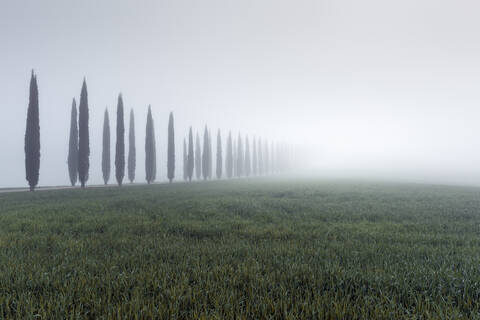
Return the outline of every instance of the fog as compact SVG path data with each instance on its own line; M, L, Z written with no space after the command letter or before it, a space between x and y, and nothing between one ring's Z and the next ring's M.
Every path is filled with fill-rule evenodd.
M71 100L79 97L82 81L86 77L89 95L91 152L90 183L101 183L101 148L103 113L107 106L110 113L113 152L115 133L115 113L118 93L123 94L126 116L133 107L136 117L137 181L144 181L144 144L147 107L151 103L155 122L158 177L163 179L166 173L166 149L168 112L174 111L176 135L177 180L182 178L182 141L190 125L201 134L206 123L214 135L219 128L225 141L228 130L296 145L299 171L326 177L377 178L394 180L468 184L480 185L480 74L479 1L411 0L398 1L376 0L307 0L285 1L278 0L130 1L1 0L0 5L0 186L26 186L23 148L30 70L36 70L39 86L41 141L40 185L68 184L67 156Z

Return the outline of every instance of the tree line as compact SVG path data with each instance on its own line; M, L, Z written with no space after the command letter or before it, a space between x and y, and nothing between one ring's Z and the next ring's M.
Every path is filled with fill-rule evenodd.
M190 182L194 177L198 180L211 180L214 174L217 179L268 175L285 170L289 165L289 146L253 137L251 146L249 137L238 134L237 138L232 138L232 132L228 133L225 153L223 151L221 130L217 131L216 139L215 174L213 170L212 137L209 127L205 126L203 133L203 143L197 131L194 139L193 128L189 127L188 138L183 138L183 179ZM84 189L89 178L90 154L89 129L89 111L87 86L84 78L82 85L78 109L75 97L72 102L71 109L69 143L67 160L70 182L73 187L78 183ZM25 139L25 158L26 178L32 192L39 182L40 157L40 135L39 112L38 87L36 74L32 71L30 82L29 102L27 112ZM126 159L124 106L122 94L119 94L117 101L115 155L115 178L118 186L122 186L125 176L125 168L127 173L127 178L132 184L136 178L135 116L133 109L129 112L128 141L128 153ZM145 179L148 184L155 182L157 170L156 145L154 123L152 115L151 106L148 106L145 136ZM109 183L111 172L111 147L110 120L108 109L105 109L104 115L102 145L102 174L105 185ZM170 184L175 178L175 140L174 117L170 111L168 122L167 143L167 177Z
M252 138L252 146L248 136L243 137L239 133L237 138L232 138L232 133L229 131L226 143L226 151L224 155L221 132L219 129L216 136L215 175L216 179L240 177L260 176L272 174L282 171L286 166L282 156L286 154L285 148L280 145L257 138ZM203 146L198 132L194 141L192 128L189 129L188 138L184 138L183 145L183 179L191 182L194 177L198 180L204 180L211 179L213 175L212 169L214 161L212 151L212 137L210 131L206 125L203 134Z

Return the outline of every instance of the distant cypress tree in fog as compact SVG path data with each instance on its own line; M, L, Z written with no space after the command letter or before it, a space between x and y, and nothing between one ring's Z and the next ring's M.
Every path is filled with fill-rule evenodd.
M270 161L270 171L272 174L276 172L275 167L276 163L276 157L275 152L274 143L272 140L271 144Z
M186 141L184 137L183 146L183 177L186 182L188 179L188 161L187 150Z
M255 137L253 138L252 151L253 151L252 158L252 170L253 176L257 176L258 170L257 154L257 150L256 141Z
M208 178L211 179L213 174L213 164L212 147L212 142L211 133L209 129L208 134Z
M203 152L205 153L205 157L204 159L202 154L202 162L205 162L206 178L209 179L210 177L210 133L208 129L207 128L207 132L206 147L205 145Z
M71 120L70 127L69 144L68 163L69 175L70 181L72 186L75 186L78 178L78 124L76 103L75 99L73 99L71 111Z
M237 170L236 169L237 177L239 177L243 176L244 162L243 145L241 135L240 137L240 133L238 136L237 143L237 160L236 164Z
M168 146L167 165L168 177L170 184L174 178L175 168L175 150L174 129L174 121L173 114L174 113L170 112L168 127Z
M156 177L156 144L154 127L154 123L151 111L151 106L149 106L148 109L146 128L145 151L145 159L146 179L148 184L154 182Z
M245 140L245 156L244 165L245 167L244 172L245 176L249 177L251 173L251 163L250 148L248 136L247 136Z
M105 185L108 184L108 181L110 177L111 162L110 153L110 133L109 116L108 111L109 110L105 109L104 117L103 132L103 138L102 161L102 170L103 178Z
M121 186L124 177L125 165L125 150L124 135L125 131L124 124L124 118L123 101L122 96L120 93L118 97L117 112L116 135L116 148L115 161L116 177L118 185Z
M233 150L231 133L230 131L227 140L226 160L226 163L225 163L227 178L232 178L233 172Z
M89 177L89 158L90 154L89 141L89 117L88 96L86 82L85 78L84 78L81 91L79 107L79 138L78 161L78 177L83 189Z
M156 179L157 175L156 176L157 171L156 160L156 141L154 127L153 128L153 133L154 151L154 157L152 165L153 171L153 183Z
M216 175L217 179L221 179L222 175L223 163L222 153L222 149L221 134L219 129L217 135L217 140L216 159Z
M267 140L265 140L264 143L264 152L263 156L264 160L264 172L267 176L270 172L269 171L269 152L268 147L269 145Z
M202 160L202 175L205 181L207 179L209 175L208 172L208 159L209 139L207 126L205 126L204 135L203 149Z
M189 135L188 150L187 161L188 177L189 181L191 181L193 176L194 166L194 150L193 143L194 145L193 138L193 134L192 129L190 126Z
M34 191L34 190L38 183L39 178L40 160L40 136L39 113L38 85L36 76L32 69L29 92L29 101L27 113L24 150L25 152L25 157L26 179L29 183L30 191Z
M275 161L275 166L276 172L281 172L282 170L282 157L281 153L282 153L281 145L278 141L276 144Z
M237 165L237 144L235 139L233 139L233 176L236 177L238 176Z
M261 140L259 137L258 142L258 175L260 175L260 176L264 174L264 170L263 169L264 165L263 158L263 153Z
M129 143L128 164L128 178L131 184L135 180L136 160L136 155L135 134L135 127L134 112L132 108L130 114L129 135Z
M196 179L199 181L202 175L202 155L200 139L198 132L197 131L196 138L195 157L195 165Z

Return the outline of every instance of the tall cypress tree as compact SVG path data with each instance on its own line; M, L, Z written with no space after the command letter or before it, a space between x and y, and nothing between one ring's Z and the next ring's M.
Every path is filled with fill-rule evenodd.
M208 156L209 142L208 131L207 126L205 126L204 135L203 149L202 160L202 174L205 181L208 177Z
M145 158L146 180L148 184L149 184L155 181L156 175L156 148L154 127L154 123L151 111L151 106L149 106L148 109L146 128L145 151Z
M135 180L136 162L136 153L135 132L135 127L134 112L132 108L130 113L129 134L129 142L128 163L128 178L131 184Z
M263 156L262 143L260 137L258 140L258 173L260 176L264 174L264 173L263 166L264 168Z
M272 140L270 151L270 172L272 173L276 173L276 171L275 166L277 165L276 162L277 158L276 160L275 149L275 145Z
M202 155L200 139L198 132L197 131L196 138L195 158L195 165L196 179L199 180L200 180L202 173Z
M218 130L217 135L217 139L216 158L216 175L217 179L221 179L222 175L223 163L222 152L222 148L221 135L220 130Z
M193 176L194 166L194 156L193 137L192 129L190 126L189 133L188 149L187 162L188 178L191 183L191 181Z
M243 145L241 136L239 133L237 143L237 176L239 177L243 176L244 162Z
M255 137L253 138L252 151L253 151L252 156L252 170L253 176L256 176L258 171L257 167L258 165L257 158L257 154L256 141Z
M225 164L227 177L228 179L232 178L233 172L233 159L232 148L233 150L231 133L230 131L227 139L226 162Z
M173 181L175 174L175 151L174 130L174 121L173 114L171 111L169 116L168 131L168 140L167 161L167 173L168 179L170 183Z
M245 154L244 167L245 165L244 172L245 176L249 177L251 173L251 164L250 149L248 135L245 140Z
M183 177L186 182L188 179L188 158L187 151L186 140L184 137L183 146Z
M210 179L212 178L213 166L212 148L212 144L211 133L209 129L208 132L208 178Z
M75 99L73 99L71 111L71 117L70 130L69 143L68 162L69 176L72 187L73 185L74 187L78 179L78 124L76 103Z
M107 185L110 177L111 166L110 147L110 131L109 116L108 111L109 110L105 109L103 129L103 138L102 161L102 168L103 178L105 185Z
M237 144L235 139L233 139L233 176L236 177L238 176L237 163L238 152L237 151Z
M276 143L275 150L275 169L277 173L280 173L282 170L282 162L281 155L282 151L281 147L281 143L277 141Z
M264 152L263 156L264 160L264 172L267 176L269 173L269 149L269 145L267 140L265 140L264 143Z
M153 146L153 153L152 166L153 182L156 180L157 174L156 154L156 140L155 135L154 122L152 117L152 128Z
M120 93L118 97L117 111L116 142L115 166L116 172L116 177L118 185L122 186L125 170L125 149L124 136L125 132L124 123L124 116L123 99Z
M39 114L38 85L36 76L32 69L29 92L29 101L27 113L24 150L25 152L25 157L26 179L29 183L30 191L34 191L34 190L38 183L39 178L40 158L40 137Z
M78 177L83 189L89 177L89 158L90 154L89 139L89 117L88 96L86 82L85 78L84 78L81 91L79 109L79 138L78 161Z

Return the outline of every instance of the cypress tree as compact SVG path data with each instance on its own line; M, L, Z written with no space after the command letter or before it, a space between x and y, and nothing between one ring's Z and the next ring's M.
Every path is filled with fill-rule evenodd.
M208 134L208 178L210 179L212 178L213 170L213 165L212 148L212 144L211 133L209 129Z
M195 165L196 179L199 180L200 180L202 173L202 155L200 139L198 132L197 131L196 138L195 158Z
M89 158L90 154L89 141L89 118L88 95L86 81L84 77L81 91L79 109L79 138L78 161L78 177L83 189L89 177Z
M152 115L151 110L151 106L149 106L148 109L146 128L145 151L145 158L146 180L148 184L149 184L155 181L156 175L156 148L155 141L154 124Z
M69 176L72 187L73 185L74 187L78 179L78 124L76 103L75 99L73 99L71 111L71 121L70 126L69 145L68 162Z
M276 164L274 143L272 140L271 144L270 161L270 171L272 174L276 172L275 167Z
M237 176L239 177L243 176L244 162L243 143L240 134L238 135L237 146Z
M209 170L208 165L208 156L209 142L208 131L207 126L205 126L204 135L203 149L202 160L202 171L203 179L205 180L207 179L209 175L208 170Z
M275 150L276 148L275 157L275 169L277 173L280 173L282 170L282 165L281 152L282 154L281 144L280 142L276 142Z
M107 185L110 177L111 162L110 151L110 133L109 116L108 111L109 110L105 109L103 129L103 138L102 161L102 168L103 178L105 185Z
M252 170L253 176L256 176L258 171L257 153L256 142L255 136L253 139L252 152L253 150L252 159Z
M237 163L237 156L238 156L236 140L234 138L233 141L233 176L236 177L238 176Z
M156 176L157 171L156 158L156 142L154 126L153 117L152 119L152 128L153 146L153 154L152 165L153 183L156 179L157 175Z
M183 146L183 177L186 182L188 179L188 160L187 151L186 140L184 137Z
M264 143L264 152L263 156L264 160L264 172L267 176L269 173L269 169L270 171L269 164L269 145L267 140L265 140Z
M232 141L231 133L230 131L227 140L227 145L226 162L225 167L226 165L226 170L227 178L232 178L233 172L233 166Z
M167 161L167 174L169 182L171 183L174 178L175 170L175 151L174 130L174 121L173 114L171 111L169 116L168 131L168 140Z
M130 113L129 134L129 143L128 164L128 178L131 184L135 180L136 162L136 153L135 132L135 127L134 112L132 108Z
M38 85L36 76L32 69L29 92L29 101L27 113L24 150L25 152L25 157L26 179L29 183L30 191L34 191L34 190L38 183L39 178L40 158L40 137L39 114Z
M264 164L263 159L263 153L261 140L259 137L258 142L258 175L262 176L264 172L263 168Z
M251 173L251 164L250 149L248 135L245 140L245 154L244 167L245 165L244 172L245 176L249 177Z
M188 149L187 162L188 178L191 183L191 181L193 176L194 166L194 156L193 137L192 129L190 126L189 133Z
M125 135L124 120L123 101L121 93L118 97L117 111L117 115L116 138L116 148L115 161L116 177L118 185L122 187L122 182L124 177L125 165L125 152L124 133Z
M222 175L222 169L223 162L222 155L222 151L221 134L219 129L218 131L217 136L217 140L216 159L216 175L217 179L221 179Z

